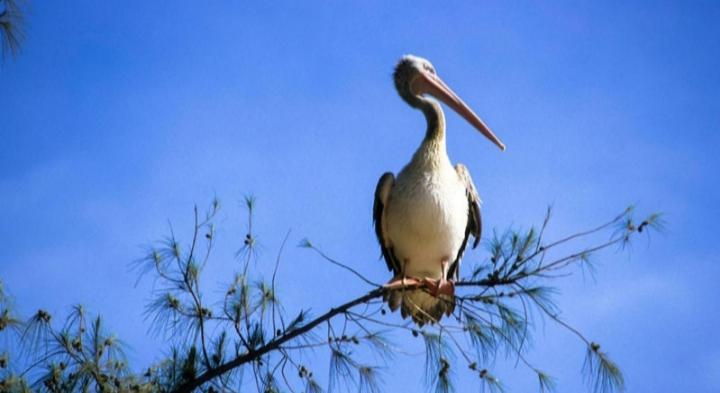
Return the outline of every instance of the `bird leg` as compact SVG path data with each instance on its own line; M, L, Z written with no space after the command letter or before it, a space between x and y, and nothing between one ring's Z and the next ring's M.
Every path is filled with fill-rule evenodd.
M402 271L397 274L387 283L383 287L389 290L401 289L405 289L406 287L413 286L413 287L422 285L419 279L405 276L405 266L407 262L407 259L403 261L402 267Z
M448 262L444 260L441 262L442 266L442 274L440 279L436 280L427 277L423 280L423 284L428 288L428 292L432 295L436 297L442 295L452 298L454 295L455 289L454 282L446 279L447 274Z

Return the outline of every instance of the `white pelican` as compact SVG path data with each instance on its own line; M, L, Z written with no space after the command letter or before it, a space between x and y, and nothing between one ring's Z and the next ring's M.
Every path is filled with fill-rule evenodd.
M394 82L399 95L412 107L422 111L427 121L427 129L424 139L408 164L395 176L390 171L382 175L376 188L373 215L377 237L388 268L396 276L385 286L392 289L385 297L392 311L401 308L402 318L409 316L420 326L439 321L443 314L450 315L454 309L454 281L458 278L459 264L470 235L474 236L473 249L479 243L481 232L480 199L467 169L463 164L452 165L446 150L446 131L444 114L439 103L426 95L433 96L455 111L502 150L506 147L470 108L439 78L430 62L420 57L407 55L401 58L394 71ZM405 289L406 285L418 287L422 283L427 289Z

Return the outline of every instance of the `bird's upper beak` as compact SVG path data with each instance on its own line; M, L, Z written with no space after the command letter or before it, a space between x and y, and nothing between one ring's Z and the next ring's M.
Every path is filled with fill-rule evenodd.
M415 77L410 86L412 93L418 95L427 93L438 99L447 105L466 120L491 141L504 151L505 146L495 135L489 128L437 75L424 70Z

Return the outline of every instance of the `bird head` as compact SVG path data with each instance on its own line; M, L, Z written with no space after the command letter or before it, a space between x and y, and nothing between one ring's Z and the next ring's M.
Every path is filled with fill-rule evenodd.
M456 112L492 142L502 150L505 150L505 146L473 111L441 80L432 64L426 59L412 55L405 55L400 60L395 68L393 76L395 86L400 96L410 105L417 108L422 106L427 100L424 95L429 95L441 101Z

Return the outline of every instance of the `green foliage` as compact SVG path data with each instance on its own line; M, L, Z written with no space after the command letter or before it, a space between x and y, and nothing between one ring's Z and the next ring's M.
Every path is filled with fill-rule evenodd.
M23 26L24 20L23 11L21 6L22 0L0 0L0 45L3 58L8 55L17 55L20 50L20 46L24 38Z
M351 353L344 351L341 345L336 345L331 349L330 366L329 392L334 392L343 386L355 385L356 383L354 369L358 368L358 364L351 358Z
M592 342L588 345L583 370L589 386L597 393L604 393L624 390L624 378L619 368L604 352L600 351L600 345L596 343Z
M113 335L105 332L101 317L95 316L88 324L88 317L83 307L75 305L61 326L54 326L52 316L44 310L39 310L25 323L25 327L18 341L26 350L14 359L21 365L31 364L30 368L18 369L9 364L0 383L4 391L35 391L64 392L89 390L111 392L129 391L136 386L136 379L129 371L122 342ZM33 376L34 382L29 386L26 376Z
M206 300L202 287L203 269L210 260L217 235L214 222L221 205L216 198L202 215L195 209L193 229L188 241L181 241L170 227L170 236L146 248L145 255L132 264L140 277L152 276L155 286L145 311L150 333L166 341L170 349L157 363L137 372L128 367L123 344L115 335L106 332L101 316L88 314L81 305L74 306L65 318L57 318L41 308L25 321L14 312L13 304L0 284L0 339L11 344L0 353L0 391L98 392L212 392L246 390L253 385L258 392L303 391L313 393L324 391L308 365L302 363L308 352L322 347L329 353L328 391L380 392L387 364L400 353L390 340L399 332L408 332L420 339L425 356L425 373L428 390L452 393L456 377L462 373L475 374L483 391L502 392L506 386L488 369L499 357L524 365L536 375L540 392L554 391L557 381L524 358L531 344L535 318L548 319L578 337L588 348L583 371L591 390L598 393L624 390L624 378L618 366L593 342L559 317L552 280L566 276L575 268L584 272L595 268L591 261L599 251L610 248L625 250L634 235L664 228L662 217L656 213L636 222L633 208L597 227L549 243L543 238L553 210L549 209L540 229L514 230L494 234L487 242L489 257L469 270L469 275L456 283L455 314L438 323L420 328L396 323L397 317L387 314L382 298L387 291L353 268L328 256L307 239L299 245L318 254L324 261L353 275L372 287L368 293L315 317L305 309L286 316L275 281L281 260L282 246L272 270L272 281L258 279L254 273L260 270L257 236L253 233L254 197L246 197L247 233L241 239L236 256L240 266L217 299ZM324 326L328 335L318 334Z
M538 379L540 390L541 393L552 392L556 390L557 384L555 379L542 371L535 369Z

